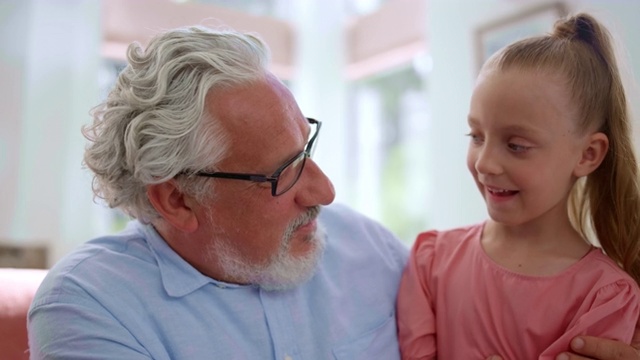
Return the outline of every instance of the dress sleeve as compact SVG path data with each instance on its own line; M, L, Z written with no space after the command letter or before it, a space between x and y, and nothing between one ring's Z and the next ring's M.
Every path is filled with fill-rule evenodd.
M578 311L578 315L571 323L564 334L551 345L540 355L539 359L549 360L554 359L559 353L569 350L570 341L577 335L587 335L616 340L629 344L634 333L640 312L640 297L637 285L630 280L619 280L600 288L593 297L585 300Z
M429 282L434 254L437 232L431 231L419 235L411 251L410 257L402 276L397 302L397 312L400 350L403 359L436 359L436 327L432 291L429 287Z

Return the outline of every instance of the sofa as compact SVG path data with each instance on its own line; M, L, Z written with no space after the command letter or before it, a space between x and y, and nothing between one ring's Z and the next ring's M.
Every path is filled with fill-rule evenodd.
M20 360L29 358L26 319L28 310L37 289L48 270L42 269L0 268L0 360Z

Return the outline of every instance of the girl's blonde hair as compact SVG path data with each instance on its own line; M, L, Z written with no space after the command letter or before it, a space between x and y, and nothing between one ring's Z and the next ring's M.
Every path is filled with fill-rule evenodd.
M593 17L587 14L581 13L557 21L551 34L544 36L525 39L507 46L489 60L488 65L499 70L520 69L548 72L559 74L565 78L578 110L578 129L584 133L591 131L600 131L608 137L609 147L604 159L599 167L584 179L580 179L572 191L569 207L570 216L575 227L586 239L593 229L604 251L640 284L640 193L638 184L637 163L633 148L629 114L625 93L608 30Z

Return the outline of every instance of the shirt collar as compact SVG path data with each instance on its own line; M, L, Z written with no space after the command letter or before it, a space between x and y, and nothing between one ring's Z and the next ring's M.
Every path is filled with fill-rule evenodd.
M210 283L221 288L229 288L240 287L241 285L225 283L211 278L202 274L173 250L160 235L151 224L141 225L144 236L157 262L165 291L172 297L181 297L189 294Z

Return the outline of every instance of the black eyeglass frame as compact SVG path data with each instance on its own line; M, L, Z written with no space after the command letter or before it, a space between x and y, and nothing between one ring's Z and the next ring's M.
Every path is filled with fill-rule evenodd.
M304 169L306 159L311 157L321 128L322 122L312 118L306 118L306 119L310 125L315 125L315 132L308 141L303 151L302 151L287 161L282 165L270 176L262 174L248 173L213 172L199 171L193 175L215 178L231 179L249 181L260 183L267 182L271 182L271 192L273 197L278 196L283 194L292 188L297 182ZM300 166L300 169L291 184L287 187L279 192L277 192L277 187L280 175L286 168L301 158L303 162Z

